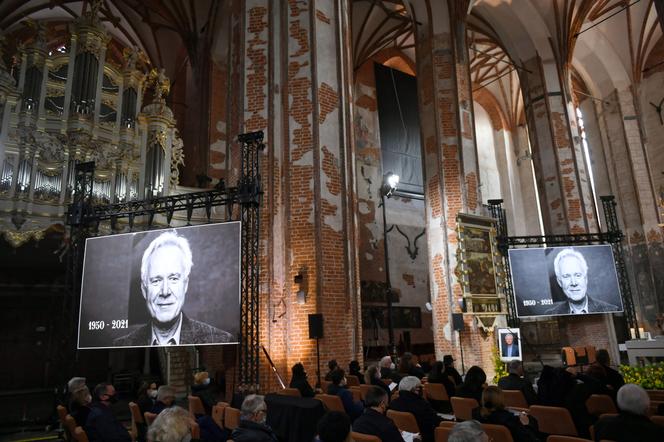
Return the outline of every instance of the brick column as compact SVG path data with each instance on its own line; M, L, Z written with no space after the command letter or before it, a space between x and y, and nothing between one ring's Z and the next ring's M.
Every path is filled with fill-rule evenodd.
M459 343L451 325L451 313L460 311L457 300L462 296L461 287L454 274L457 247L456 216L460 212L479 214L481 199L478 189L478 168L474 133L468 56L465 35L465 8L456 1L422 1L413 6L413 15L418 22L416 40L419 101L424 150L425 200L431 298L433 306L433 332L437 360L445 354L454 354L456 359L460 358ZM472 322L471 317L467 317L462 339L466 367L477 364L491 372L490 354L491 338L482 335Z
M525 62L524 67L530 72L522 71L521 79L526 107L526 115L533 153L533 162L539 191L543 222L546 234L581 233L598 230L598 225L592 198L592 193L576 121L575 110L561 81L556 68L550 64L544 65L538 56Z

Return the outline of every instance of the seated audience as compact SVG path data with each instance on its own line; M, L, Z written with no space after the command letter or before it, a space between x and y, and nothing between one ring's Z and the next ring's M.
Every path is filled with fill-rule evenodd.
M309 383L307 379L307 374L302 363L296 363L292 368L292 377L289 386L291 388L295 388L299 390L302 397L314 397L315 393Z
M395 365L390 356L385 356L380 360L379 364L381 376L381 379L390 379L397 384L401 380L401 376L397 373L395 369Z
M194 376L194 383L191 388L191 395L200 398L207 415L211 415L213 406L218 402L218 398L214 392L211 384L211 380L207 371L196 372Z
M364 384L364 375L361 371L360 369L361 369L359 362L356 360L352 360L349 364L349 374L357 377L360 383L360 384Z
M617 402L620 415L600 418L595 424L595 440L610 440L618 442L636 441L645 442L661 441L664 435L664 429L651 421L647 416L650 405L650 399L646 391L640 386L633 384L626 384L617 392Z
M161 413L165 409L170 408L173 404L175 400L175 390L171 387L167 385L163 385L158 388L157 393L157 399L154 405L150 411L153 413L157 414Z
M464 382L459 386L456 389L455 395L459 397L470 398L476 399L479 405L481 401L482 392L485 386L486 380L486 374L479 366L472 366L466 374Z
M84 429L90 442L127 442L131 441L130 433L114 415L111 409L111 405L117 402L117 396L113 385L104 383L98 385L94 388L93 395L93 400Z
M382 389L387 394L388 398L388 403L391 397L391 391L387 385L381 380L380 375L380 370L376 365L372 365L366 370L365 375L365 383L371 385L376 386Z
M185 442L190 440L191 432L191 420L187 411L180 407L172 407L160 413L149 428L147 437L149 442Z
M601 367L604 371L603 383L609 387L613 392L614 399L617 391L625 384L624 379L621 374L610 366L610 357L608 351L605 349L599 349L596 354L596 360L595 364Z
M454 382L456 386L460 385L462 382L462 378L458 371L454 367L454 361L452 355L445 355L443 359L443 363L445 367L444 374Z
M318 437L318 442L352 442L350 433L351 431L351 423L349 417L345 413L334 411L329 411L319 421L317 425Z
M332 374L339 366L336 360L333 359L328 362L328 372L325 376L324 380L327 381L331 381L331 376Z
M402 355L399 366L399 374L403 376L404 375L414 376L420 379L426 375L419 365L415 363L412 353L406 352Z
M353 421L362 414L364 408L361 401L354 401L352 394L348 389L346 385L346 379L344 369L338 368L331 373L331 381L333 383L329 385L327 394L339 396L346 412L351 419Z
M538 388L538 400L541 405L564 407L566 397L576 384L576 381L571 373L561 368L554 368L545 364L537 382Z
M518 416L505 409L504 395L500 387L492 386L488 386L483 390L481 406L473 410L473 418L483 423L506 426L508 428L515 442L530 442L539 440L536 420L523 412Z
M241 406L240 425L232 432L231 439L235 442L277 442L278 438L272 429L266 424L267 416L267 406L262 395L251 394L246 397Z
M455 396L455 385L445 373L444 370L444 363L440 361L436 361L428 375L427 379L428 383L432 383L443 384L449 397Z
M434 429L442 420L428 402L422 398L422 385L419 379L414 376L406 376L399 382L399 397L392 401L389 408L398 411L409 412L414 415L419 427L423 442L429 442L434 441Z
M85 382L85 378L72 378L68 384L68 389L70 397L69 408L68 407L69 413L75 420L77 425L82 427L86 424L87 418L90 412L90 406L92 399L90 392Z
M157 387L155 382L149 384L145 381L141 383L137 395L136 404L138 405L141 415L144 415L145 412L150 412L154 406L157 396Z
M391 419L387 418L385 414L388 407L388 396L384 390L376 386L372 386L365 395L365 408L363 413L353 424L353 431L359 433L377 436L384 442L404 442L399 430Z
M468 420L454 425L451 429L448 439L448 442L489 442L489 438L482 428L480 423L474 420Z
M538 397L532 385L524 375L523 365L522 365L521 361L513 360L508 363L508 375L499 380L498 385L502 390L520 390L523 394L529 406L538 403Z

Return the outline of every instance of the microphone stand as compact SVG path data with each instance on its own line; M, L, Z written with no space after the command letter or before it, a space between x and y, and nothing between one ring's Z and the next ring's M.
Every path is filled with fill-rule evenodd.
M271 367L277 378L280 385L281 385L282 389L286 388L285 384L283 380L279 374L277 370L266 349L262 344L261 347Z

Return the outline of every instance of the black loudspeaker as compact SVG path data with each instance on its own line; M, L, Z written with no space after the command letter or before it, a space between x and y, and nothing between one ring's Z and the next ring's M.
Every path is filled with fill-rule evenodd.
M452 316L452 321L453 329L456 331L464 331L464 329L465 325L463 319L463 314L459 313L453 313Z
M309 339L318 339L323 338L323 314L308 314L309 332Z

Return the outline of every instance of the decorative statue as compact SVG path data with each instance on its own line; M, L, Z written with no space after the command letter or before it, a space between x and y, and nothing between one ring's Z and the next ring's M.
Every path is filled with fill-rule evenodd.
M170 91L170 81L166 75L164 68L159 69L153 68L150 72L148 76L148 84L152 86L154 90L156 97L159 101L163 101Z

